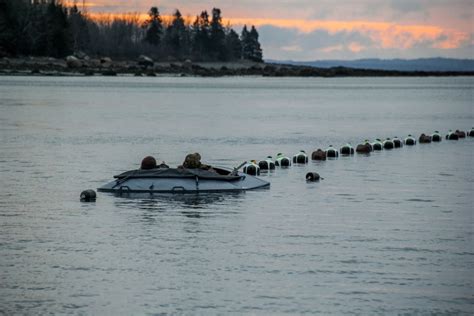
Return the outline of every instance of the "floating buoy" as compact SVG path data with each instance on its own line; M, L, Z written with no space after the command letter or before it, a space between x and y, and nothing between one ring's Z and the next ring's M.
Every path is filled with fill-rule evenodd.
M399 148L403 147L403 142L396 136L395 136L392 141L393 141L394 145L395 148Z
M308 157L304 150L301 150L299 153L293 156L293 163L304 164L308 163Z
M278 153L275 161L275 165L278 166L283 167L287 167L291 166L291 162L290 158L285 156L281 153Z
M432 139L431 141L431 136L427 135L426 135L423 133L422 133L419 138L419 143L431 143Z
M383 143L383 148L386 149L393 149L395 147L393 141L389 138L387 138Z
M446 139L449 140L458 140L459 138L459 136L455 133L450 130L449 131L447 135L446 134Z
M366 154L371 152L372 150L372 146L368 140L365 140L365 142L357 145L356 150L357 153L366 153Z
M431 140L434 142L441 142L442 138L439 132L437 131L435 131L431 136Z
M457 130L456 129L455 134L458 135L458 138L464 138L466 137L466 133L463 131Z
M271 156L269 156L264 160L262 160L258 162L258 166L259 166L261 170L273 170L275 169L275 165L274 161L273 161Z
M252 160L252 161L246 164L243 168L243 172L250 175L255 176L261 175L260 174L260 167L256 164L255 160Z
M377 138L376 141L371 144L372 145L372 149L375 151L381 151L383 149L383 145L381 140Z
M326 149L326 156L331 158L335 158L339 156L339 152L331 145Z
M470 137L474 137L474 127L472 128L471 129L468 133L468 134Z
M157 167L157 163L155 158L151 156L144 157L141 163L141 169L144 170L148 170L153 169Z
M320 175L318 173L314 172L310 172L308 173L307 173L305 178L307 179L305 180L312 182L316 182L320 180Z
M317 150L312 153L311 158L313 160L326 160L326 152L319 148Z
M86 190L82 192L81 192L80 196L80 200L83 202L92 202L96 201L96 193L94 190L88 189L90 190Z
M410 133L406 139L405 137L405 145L411 146L416 145L416 140Z
M343 155L353 155L354 153L354 148L349 144L351 143L347 143L347 144L341 147L340 150L340 154Z

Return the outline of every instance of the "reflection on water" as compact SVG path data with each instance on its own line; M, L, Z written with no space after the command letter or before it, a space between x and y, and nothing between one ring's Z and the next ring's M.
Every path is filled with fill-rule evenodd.
M228 205L235 205L244 198L246 192L229 192L227 193L194 193L182 194L132 193L127 193L119 194L109 193L109 195L113 195L116 199L115 205L120 208L151 210L164 210L184 208L185 209L207 209L213 205L225 206Z

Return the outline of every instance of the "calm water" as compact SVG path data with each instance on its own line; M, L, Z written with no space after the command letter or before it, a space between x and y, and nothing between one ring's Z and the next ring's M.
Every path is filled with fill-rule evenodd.
M340 146L350 140L353 144L366 138L403 136L459 128L466 130L474 125L474 78L349 78L345 79L195 78L60 78L0 77L0 314L161 314L291 314L314 313L327 314L472 313L474 309L473 139L430 144L292 167L261 176L272 183L268 190L228 195L223 194L122 198L100 193L96 203L79 203L80 191L99 187L115 174L137 167L142 157L150 154L172 165L180 164L187 153L199 151L207 163L230 167L249 159L260 159L283 151L290 156L302 149L310 151L330 145ZM324 179L319 183L306 183L303 176L309 171L318 171Z

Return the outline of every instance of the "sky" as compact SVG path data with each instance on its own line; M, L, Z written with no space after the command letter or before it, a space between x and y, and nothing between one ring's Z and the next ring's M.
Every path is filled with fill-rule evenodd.
M240 33L243 24L255 25L259 32L265 59L292 60L307 61L312 60L378 58L386 59L399 58L420 58L435 57L474 58L474 0L215 0L211 1L173 0L154 1L150 0L92 0L86 2L88 11L92 13L108 13L115 14L129 12L145 13L152 6L157 6L163 15L172 14L175 9L179 9L183 15L195 16L203 10L211 11L213 7L221 8L224 18L229 20L233 27Z

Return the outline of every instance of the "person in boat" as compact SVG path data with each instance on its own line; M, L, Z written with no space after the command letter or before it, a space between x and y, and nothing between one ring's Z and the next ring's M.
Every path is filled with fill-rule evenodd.
M201 163L201 155L198 153L192 153L194 154L189 154L186 156L184 161L182 165L177 168L186 169L200 169L215 172L215 171L211 166Z
M157 165L156 159L152 156L146 156L148 157L143 158L140 169L145 170L149 170L159 168L169 168L169 167L163 160L160 165Z

